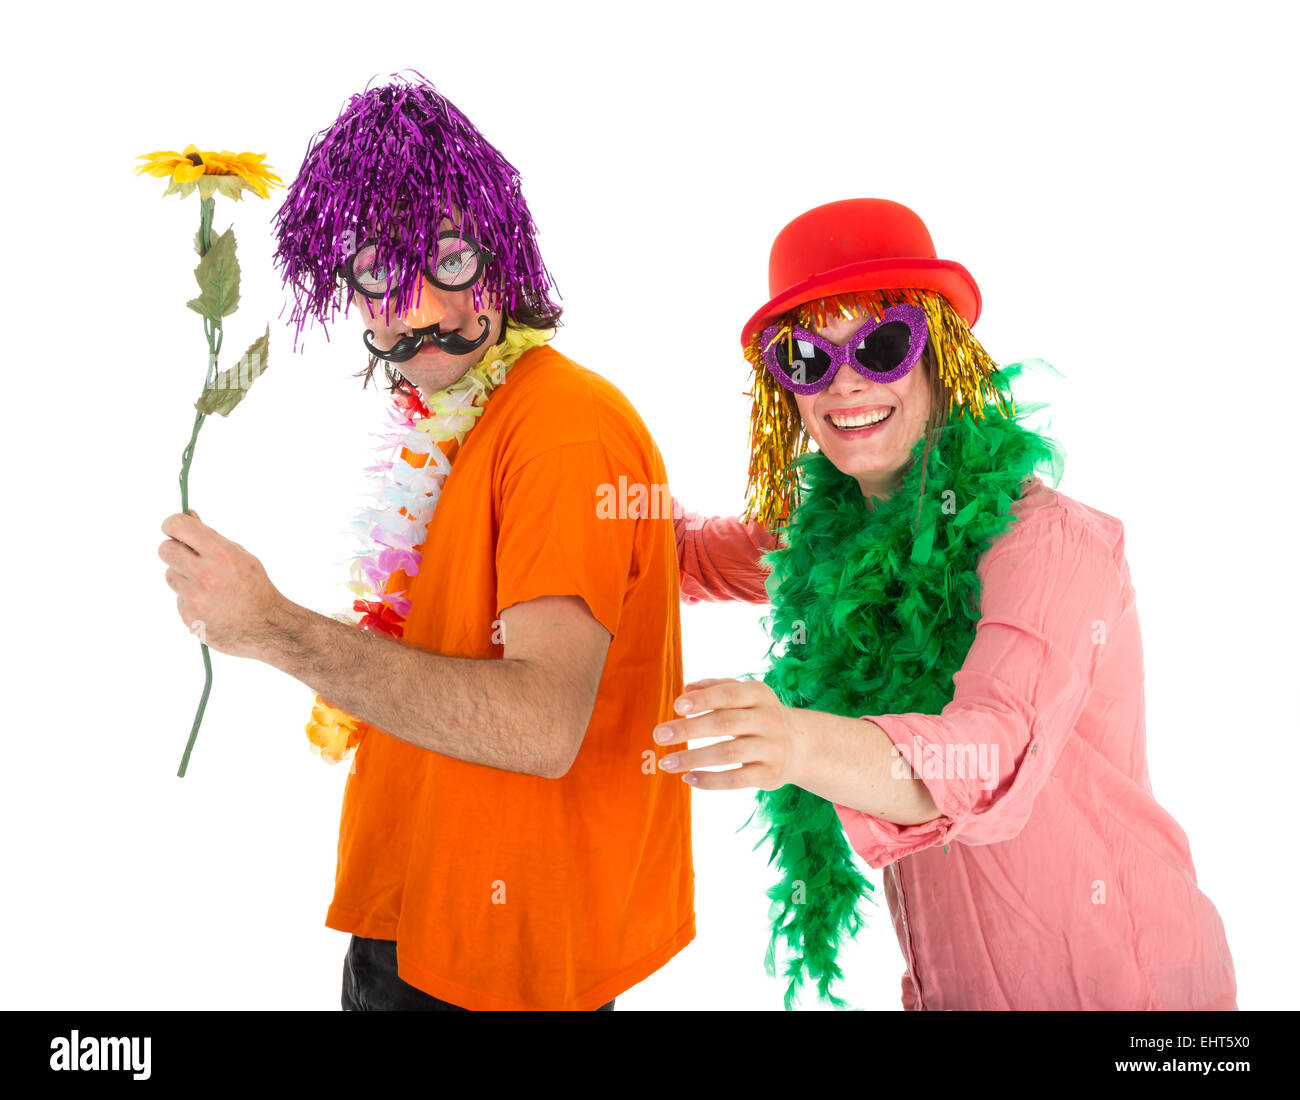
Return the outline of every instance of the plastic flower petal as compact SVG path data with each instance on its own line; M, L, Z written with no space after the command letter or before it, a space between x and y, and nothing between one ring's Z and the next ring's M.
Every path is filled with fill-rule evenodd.
M402 617L395 613L393 609L381 601L372 601L356 600L353 606L356 611L362 613L362 617L358 625L363 629L390 635L400 639L403 634Z
M306 732L311 746L324 759L331 763L339 763L354 751L361 739L364 725L345 712L334 707L316 695L310 719L306 725Z

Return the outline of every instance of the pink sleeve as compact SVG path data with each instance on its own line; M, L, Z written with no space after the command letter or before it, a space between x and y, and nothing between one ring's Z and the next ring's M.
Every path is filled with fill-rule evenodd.
M697 513L684 512L674 499L674 521L681 582L682 601L686 603L732 601L767 603L766 581L769 571L760 564L762 554L778 547L777 539L758 522L744 524L734 517L705 517Z
M866 717L881 727L930 792L941 816L923 824L902 826L838 804L836 808L852 847L875 869L922 849L956 840L969 845L987 845L1016 837L1026 823L1035 800L1085 707L1106 631L1112 630L1132 596L1120 544L1119 554L1063 508L1037 511L1030 521L1019 521L985 554L978 568L982 591L981 616L974 641L961 668L953 675L954 697L940 715L906 714Z

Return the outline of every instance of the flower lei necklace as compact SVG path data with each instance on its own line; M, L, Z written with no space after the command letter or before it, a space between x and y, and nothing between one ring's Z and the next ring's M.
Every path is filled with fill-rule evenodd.
M1044 406L1023 403L1007 415L989 403L979 424L964 412L948 420L930 454L920 521L914 529L921 492L923 438L898 489L872 509L855 479L840 472L824 455L815 452L798 460L803 484L781 548L771 552L771 665L764 679L784 705L857 718L865 714L939 714L953 698L953 679L973 643L980 612L979 559L1016 519L1009 509L1037 468L1048 469L1055 485L1064 464L1057 444L1018 422ZM860 872L832 803L795 785L757 792L757 811L783 879L770 889L772 930L765 969L774 976L777 941L784 938L792 956L786 966L785 1008L790 1009L802 982L815 979L820 997L841 1008L845 1002L830 993L830 983L843 977L835 958L845 934L853 938L863 924L858 901L874 898L874 887ZM995 385L1003 386L1022 372L1022 363L1000 367Z
M352 612L335 615L335 619L400 639L411 602L404 589L389 593L389 583L398 573L408 582L418 574L422 547L456 451L476 422L493 391L505 382L508 371L526 351L550 341L555 331L507 327L502 341L488 350L482 360L452 385L434 394L427 406L414 390L399 390L394 397L389 430L381 435L380 460L365 471L382 482L376 505L362 510L351 525L369 544L352 564L348 588L357 595ZM338 763L356 751L367 725L316 695L306 733L313 750L330 763Z

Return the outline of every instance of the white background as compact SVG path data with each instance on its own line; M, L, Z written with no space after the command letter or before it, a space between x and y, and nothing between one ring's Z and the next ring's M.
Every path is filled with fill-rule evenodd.
M369 79L413 66L432 79L516 165L568 312L556 347L614 381L633 401L659 441L676 495L695 511L735 514L743 500L748 403L738 330L766 297L767 248L788 219L819 203L865 194L903 201L926 220L941 255L966 265L984 293L977 334L998 362L1041 356L1066 377L1038 384L1068 458L1062 492L1123 520L1146 646L1149 758L1155 794L1188 833L1200 885L1224 917L1244 1008L1296 1008L1295 863L1290 846L1296 766L1295 208L1293 18L1284 4L655 4L636 14L621 6L497 2L467 5L240 4L83 6L52 17L10 13L4 67L8 257L4 272L7 743L1 802L0 1008L338 1008L345 935L325 928L344 772L312 757L302 732L312 691L266 666L214 654L215 686L187 779L174 775L203 679L197 644L181 623L156 552L163 518L179 509L176 478L207 354L198 318L187 310L199 198L160 198L164 182L132 175L136 153L187 145L262 152L288 181L310 140ZM325 613L346 607L347 521L358 504L384 402L349 375L366 363L354 317L328 343L317 327L293 356L269 224L283 191L270 200L217 201L216 228L235 222L244 277L240 310L228 320L225 364L272 320L270 370L231 419L210 418L198 441L190 498L206 522L258 555L286 596ZM620 1008L780 1008L782 985L764 975L767 870L745 792L694 794L698 939L660 972L618 998ZM756 607L685 608L686 678L755 672L766 648ZM883 905L848 957L845 992L857 1007L898 1009L902 958Z

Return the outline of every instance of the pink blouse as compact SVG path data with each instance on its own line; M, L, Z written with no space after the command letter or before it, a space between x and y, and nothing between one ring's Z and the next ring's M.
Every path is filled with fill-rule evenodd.
M1146 760L1143 657L1137 611L1118 520L1053 491L1037 479L1012 509L1019 518L978 563L983 601L974 644L954 678L954 698L939 714L866 715L887 734L930 792L941 816L921 825L897 825L845 806L836 807L851 845L871 867L883 870L885 896L906 962L901 997L905 1010L1236 1009L1234 968L1220 916L1198 887L1186 835L1153 796ZM683 599L766 601L761 554L776 544L761 526L685 513L676 523Z

